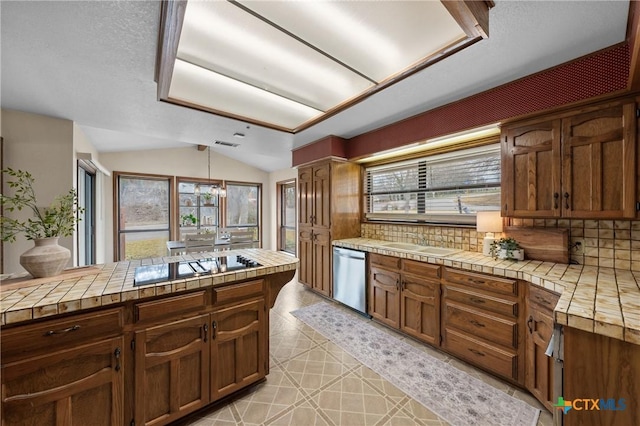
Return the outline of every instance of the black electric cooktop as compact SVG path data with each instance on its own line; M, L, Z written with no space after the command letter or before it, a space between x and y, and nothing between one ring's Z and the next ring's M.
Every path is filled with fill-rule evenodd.
M262 266L262 265L255 261L239 255L237 256L226 256L214 258L209 258L190 261L185 261L136 267L134 277L134 286L139 286L181 279L233 271Z

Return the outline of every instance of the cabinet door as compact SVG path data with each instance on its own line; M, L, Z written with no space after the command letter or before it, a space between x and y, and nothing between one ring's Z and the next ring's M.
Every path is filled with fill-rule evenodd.
M314 245L312 228L300 226L298 231L299 257L300 260L298 272L298 281L306 286L311 287L313 280L313 270L314 266L313 253L313 245Z
M328 297L332 297L332 248L330 242L330 232L327 230L318 230L314 227L313 242L313 281L312 288L322 294Z
M506 127L503 133L502 160L502 215L514 217L556 217L561 215L560 201L561 183L561 120L552 120L544 122L510 128Z
M553 324L552 311L538 308L531 304L527 304L527 315L525 377L525 386L533 395L551 411L554 403L552 394L553 384L553 366L554 358L544 355L553 332Z
M314 200L312 183L313 179L313 171L312 167L307 167L299 169L298 174L299 220L299 224L301 227L305 226L309 227L313 225L312 221L313 211L313 204Z
M437 281L432 281L413 275L405 274L402 277L401 288L401 322L400 326L401 330L421 340L436 346L440 345L440 283Z
M563 181L562 208L564 217L591 218L633 218L636 214L635 206L636 182L635 160L636 154L636 125L635 102L603 109L570 117L563 120Z
M151 424L166 424L209 403L209 314L194 317L140 330L135 333L135 421L136 425Z
M211 370L211 401L217 400L265 377L268 359L267 346L267 326L265 300L258 300L218 310L212 313Z
M331 200L330 181L331 165L327 163L313 168L313 225L317 227L323 227L328 228L331 224Z
M369 306L368 313L374 318L382 322L395 328L399 328L400 324L400 273L394 272L371 265L369 275Z
M49 354L3 365L2 370L2 425L105 425L124 425L124 418L123 341L122 336L95 343L78 346L72 349L55 351Z

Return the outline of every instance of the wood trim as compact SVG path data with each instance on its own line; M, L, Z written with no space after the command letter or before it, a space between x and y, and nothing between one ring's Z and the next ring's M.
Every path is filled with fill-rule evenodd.
M181 31L187 4L187 0L173 0L169 1L162 1L159 38L155 78L158 85L158 90L157 95L159 101L168 97L175 60L177 53L179 38Z
M465 32L468 37L476 37L489 38L489 9L493 7L493 2L461 0L441 0L441 2L458 24Z
M627 38L630 48L630 64L629 75L628 90L633 91L640 90L640 6L637 1L630 1L628 19Z

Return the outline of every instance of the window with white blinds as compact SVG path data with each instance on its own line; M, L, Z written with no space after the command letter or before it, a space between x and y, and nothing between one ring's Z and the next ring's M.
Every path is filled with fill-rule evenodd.
M371 220L385 220L461 224L474 224L478 210L500 210L500 145L496 144L426 157L366 168L364 185L365 193L366 219Z

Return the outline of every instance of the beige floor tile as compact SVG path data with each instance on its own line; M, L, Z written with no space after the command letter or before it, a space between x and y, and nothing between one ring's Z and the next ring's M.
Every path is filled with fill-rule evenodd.
M286 426L298 426L302 425L317 426L324 426L332 424L327 421L323 416L324 413L320 413L307 402L304 402L302 405L294 407L290 410L272 420L266 422L267 425Z

